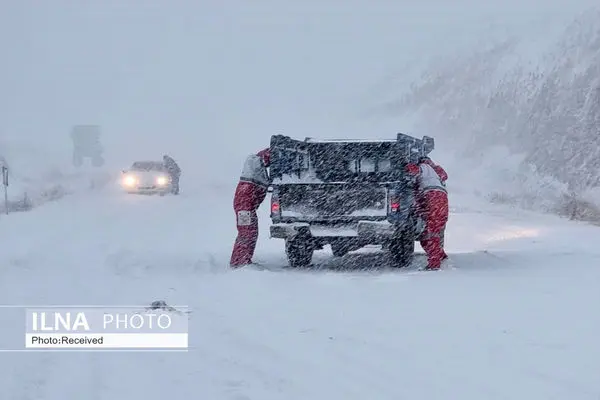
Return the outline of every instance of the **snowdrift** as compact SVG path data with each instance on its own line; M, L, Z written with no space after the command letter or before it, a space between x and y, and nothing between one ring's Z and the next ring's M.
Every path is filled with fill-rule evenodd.
M69 164L70 158L66 162L42 149L21 142L4 139L0 144L0 161L9 167L8 201L5 205L3 191L1 197L0 212L5 214L7 206L9 212L27 211L48 202L57 200L76 192L104 187L112 179L110 174L104 170L88 168L76 169Z

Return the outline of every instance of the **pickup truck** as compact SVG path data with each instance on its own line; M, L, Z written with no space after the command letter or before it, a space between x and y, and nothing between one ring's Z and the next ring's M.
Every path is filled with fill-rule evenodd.
M309 138L298 140L282 135L273 135L270 142L271 214L270 238L284 239L286 253L291 267L305 267L311 264L314 251L330 245L334 256L338 257L367 245L380 245L389 252L394 266L402 268L410 265L414 254L414 244L424 229L424 224L417 214L414 194L415 180L406 171L406 164L429 154L434 148L434 139L426 136L420 139L399 132L395 139L381 140L326 140Z

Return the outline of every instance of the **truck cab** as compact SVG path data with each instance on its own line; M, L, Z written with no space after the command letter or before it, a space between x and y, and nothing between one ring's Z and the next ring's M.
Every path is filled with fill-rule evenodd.
M403 267L410 265L414 251L414 243L422 233L424 225L416 213L414 178L406 172L406 165L430 153L434 148L434 139L426 136L421 139L399 133L395 139L371 140L334 139L326 140L309 138L298 140L282 135L271 136L270 148L271 156L270 173L272 192L270 237L284 239L289 263L293 267L301 267L310 265L314 251L330 245L334 256L342 256L367 245L380 245L389 251L396 266Z

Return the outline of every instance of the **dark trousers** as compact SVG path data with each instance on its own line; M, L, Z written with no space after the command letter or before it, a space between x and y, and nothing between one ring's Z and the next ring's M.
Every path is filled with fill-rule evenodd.
M179 194L179 189L180 191L179 184L179 180L180 176L177 174L173 175L171 175L171 179L172 193L176 195Z

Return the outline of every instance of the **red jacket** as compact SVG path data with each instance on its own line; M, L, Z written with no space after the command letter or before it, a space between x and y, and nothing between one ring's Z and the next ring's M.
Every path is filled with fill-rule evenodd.
M245 163L235 192L233 205L236 212L241 210L252 211L257 210L264 200L266 196L269 184L269 179L267 169L270 164L270 153L268 148L262 150L256 154L248 156Z
M440 179L443 183L448 179L448 175L446 171L440 166L436 164L430 159L424 159L421 163L429 165L433 168L438 175ZM407 166L407 171L412 175L418 178L420 174L420 169L419 164L409 163Z
M240 181L236 188L233 205L236 212L241 210L250 211L256 211L265 199L267 193L267 189L250 182Z
M438 175L443 183L445 183L448 178L448 174L447 173L441 166L436 164L432 161L428 159L424 162L426 163L430 165L431 165Z
M445 188L439 186L440 182L444 186L448 176L447 172L440 166L429 159L425 159L418 164L410 163L406 167L409 174L415 177L416 184L415 187L415 197L417 208L417 212L422 213L428 210L427 197L425 194L432 189L436 189L439 191L445 192ZM429 187L422 182L421 164L425 164L431 166L439 178L437 185L438 187Z

